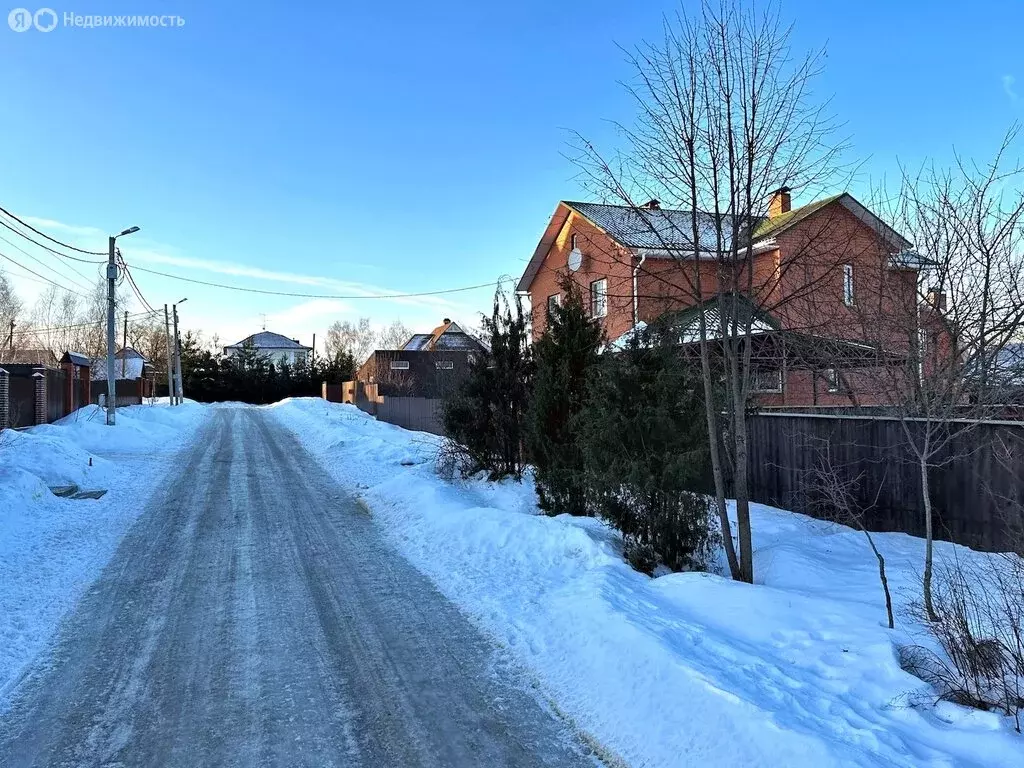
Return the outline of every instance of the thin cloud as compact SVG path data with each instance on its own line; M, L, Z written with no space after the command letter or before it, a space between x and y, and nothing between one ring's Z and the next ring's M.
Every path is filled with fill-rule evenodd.
M248 278L270 282L298 285L344 294L364 296L368 298L405 293L405 291L371 284L336 279L328 277L270 270L236 263L174 255L167 252L163 246L142 247L146 241L140 243L127 245L125 255L130 264L136 261L193 269L227 276ZM22 215L21 218L44 231L57 230L74 236L66 239L79 246L95 246L97 240L105 240L106 235L99 228L73 225L42 217ZM400 305L444 311L459 306L456 302L442 296L393 298L388 300Z
M1003 89L1012 102L1016 102L1020 98L1015 88L1016 79L1013 75L1007 74L1002 76L1002 81Z

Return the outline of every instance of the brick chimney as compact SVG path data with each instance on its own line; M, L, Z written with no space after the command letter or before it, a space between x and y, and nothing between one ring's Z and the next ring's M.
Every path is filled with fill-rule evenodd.
M782 186L771 194L768 214L771 219L782 214L787 213L791 210L791 189L786 186Z
M656 199L651 199L641 207L651 210L660 210L660 202Z

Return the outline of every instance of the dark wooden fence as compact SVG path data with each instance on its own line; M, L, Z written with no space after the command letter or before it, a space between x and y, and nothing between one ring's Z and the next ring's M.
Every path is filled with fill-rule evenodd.
M925 526L919 466L900 421L892 418L810 414L759 414L750 418L750 484L752 500L820 517L829 517L830 511L823 506L813 472L824 467L824 459L842 482L859 480L854 490L857 503L864 507L875 505L866 517L869 529L923 535ZM963 431L963 425L951 424L946 447L931 460L929 495L933 503L933 524L936 537L986 550L999 551L1019 547L1024 535L1024 424L1011 422L987 422ZM910 422L911 433L919 438L923 424Z
M408 429L428 432L439 435L443 434L441 419L441 407L444 400L437 398L405 397L396 397L386 396L381 398L376 407L376 419Z

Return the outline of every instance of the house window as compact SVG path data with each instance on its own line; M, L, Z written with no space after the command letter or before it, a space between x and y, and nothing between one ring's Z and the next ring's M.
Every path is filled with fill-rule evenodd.
M561 298L560 294L556 294L548 297L547 300L547 311L549 318L553 313L555 308L561 306Z
M827 385L827 391L830 393L836 393L840 391L840 382L838 372L835 368L830 368L825 370L825 377Z
M410 366L409 365L409 361L403 360L391 360L390 363L390 370L408 370Z
M607 314L607 279L601 279L592 282L590 285L590 300L591 316L597 318L605 317Z
M435 362L435 366L437 370L454 370L454 362L451 360L439 360Z
M751 383L750 388L753 393L782 393L782 375L781 370L753 370L751 373Z
M847 264L843 266L843 298L845 306L853 306L854 302L854 284L853 265Z

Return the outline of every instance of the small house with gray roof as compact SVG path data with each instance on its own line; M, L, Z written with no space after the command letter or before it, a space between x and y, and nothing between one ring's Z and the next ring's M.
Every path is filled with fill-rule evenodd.
M236 343L223 348L225 357L232 357L251 347L258 354L276 365L284 363L291 365L306 361L312 351L312 347L301 344L297 339L293 339L280 334L263 330L258 333L253 334Z

